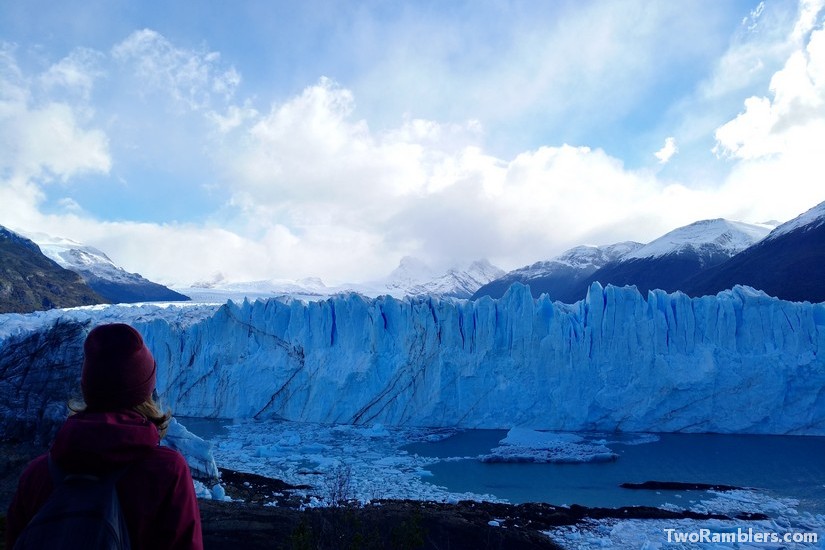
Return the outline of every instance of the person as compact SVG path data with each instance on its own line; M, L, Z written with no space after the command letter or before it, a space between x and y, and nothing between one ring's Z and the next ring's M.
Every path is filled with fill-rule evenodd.
M156 364L140 334L129 325L117 323L94 327L84 342L84 359L81 376L82 402L70 402L71 414L59 430L48 453L33 460L21 475L16 493L9 507L6 522L6 547L11 549L20 534L54 489L49 469L49 457L65 474L80 473L102 475L119 470L125 470L115 486L128 530L132 548L173 549L199 549L203 547L200 516L191 475L184 457L176 451L159 445L172 415L162 411L155 398Z

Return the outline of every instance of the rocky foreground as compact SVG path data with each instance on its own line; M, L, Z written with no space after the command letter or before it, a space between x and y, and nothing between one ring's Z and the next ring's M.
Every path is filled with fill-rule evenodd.
M562 507L539 503L516 505L498 503L465 501L451 504L403 500L375 501L366 506L344 503L338 506L302 509L300 499L293 494L297 488L281 481L251 474L221 469L221 481L231 502L200 501L205 546L209 549L404 549L560 549L546 533L559 526L576 524L587 519L617 518L630 519L727 518L723 516L669 511L651 507L591 508L579 506ZM36 446L0 443L0 505L4 514L15 489L18 476L28 461L43 449ZM3 549L4 521L0 520L0 549ZM764 517L749 516L736 519L753 520Z
M621 518L626 519L730 519L725 516L670 511L649 507L591 508L580 506L561 507L540 503L514 505L498 503L467 501L452 504L403 500L379 500L365 506L351 505L300 510L295 507L296 499L289 494L294 488L282 482L251 474L222 470L221 477L228 496L240 500L233 502L201 501L204 538L207 548L224 549L257 548L310 549L522 549L561 549L546 532L560 526L576 524L587 519ZM763 515L736 518L743 520L765 519ZM264 505L268 502L277 502L277 506Z

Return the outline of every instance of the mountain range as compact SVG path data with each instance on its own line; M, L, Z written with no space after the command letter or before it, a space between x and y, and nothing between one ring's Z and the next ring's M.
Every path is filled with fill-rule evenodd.
M18 312L110 302L115 303L192 300L209 302L289 296L313 299L354 292L366 296L431 296L440 298L477 299L487 295L499 299L514 282L529 286L534 298L546 293L551 299L571 304L583 298L592 283L636 286L642 293L650 290L681 291L691 296L714 294L738 284L750 286L784 300L820 302L825 300L825 202L784 224L750 224L722 219L702 220L674 230L647 244L629 241L602 246L581 245L552 258L505 273L485 259L439 274L417 258L405 257L387 277L364 283L327 286L318 278L240 282L215 281L172 290L116 266L101 250L67 239L35 234L29 239L0 226L0 312Z
M602 267L616 262L623 256L643 246L641 243L630 241L607 246L594 246L584 245L575 247L550 260L538 262L509 272L503 276L479 287L472 296L473 299L485 296L500 298L513 283L521 283L529 286L536 297L542 294L548 294L555 300L571 303L583 298L582 289L588 287L588 278Z
M698 273L685 282L684 292L692 296L713 294L737 284L746 285L759 289L772 296L791 301L825 302L825 212L825 201L793 220L777 227L765 238L713 268Z
M825 275L825 203L822 203L785 224L749 224L721 219L699 221L672 231L645 245L629 242L597 247L576 247L551 260L516 269L478 289L472 299L484 296L499 297L516 281L529 286L533 295L548 294L552 299L568 303L582 299L593 282L620 286L635 285L642 293L654 289L684 292L691 296L714 294L738 284L751 286L773 296L788 300L818 302L825 301L825 289L820 283Z
M307 278L299 280L268 280L245 282L226 282L220 281L196 283L189 287L179 287L175 289L200 302L224 302L228 300L258 299L285 296L313 299L348 293L355 293L370 297L388 295L400 298L407 296L431 296L439 298L469 298L481 286L503 276L505 272L484 259L475 261L465 268L451 268L441 275L420 259L409 256L402 258L398 266L386 277L362 283L350 283L327 287L320 278Z
M0 225L0 313L25 313L56 308L64 308L107 303L129 303L159 301L182 301L190 298L150 281L135 273L129 273L117 266L100 250L68 239L51 237L43 234L32 234L33 240Z

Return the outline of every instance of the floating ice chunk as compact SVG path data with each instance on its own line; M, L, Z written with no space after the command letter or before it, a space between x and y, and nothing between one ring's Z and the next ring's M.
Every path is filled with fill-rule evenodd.
M548 432L522 428L513 428L508 431L507 436L500 441L501 444L529 448L534 448L538 449L556 446L562 443L579 443L585 440L581 435L570 433Z
M607 462L616 460L619 456L603 444L596 442L590 442L580 435L568 433L545 432L520 428L513 428L508 433L506 437L500 441L500 446L495 448L488 454L478 457L483 462L518 462L541 463L570 463Z

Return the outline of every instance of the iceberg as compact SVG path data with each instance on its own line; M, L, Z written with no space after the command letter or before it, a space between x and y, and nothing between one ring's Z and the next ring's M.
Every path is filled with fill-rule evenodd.
M571 464L591 462L610 462L618 459L619 455L606 446L603 441L596 441L578 434L539 431L522 428L512 428L508 433L490 453L478 458L483 462L493 463L497 462L562 463Z
M212 452L212 444L191 432L176 419L172 418L162 444L178 451L185 457L193 477L198 479L215 480L220 479L220 474Z
M700 432L825 435L825 304L786 302L744 286L701 298L655 290L643 295L634 288L592 284L584 300L568 306L543 296L535 301L526 286L515 284L501 299L365 298L356 294L339 295L320 301L274 300L226 304L186 322L171 314L135 315L128 320L141 331L158 362L158 390L176 414L184 416L287 420L338 424L511 429L515 427L549 431ZM35 402L40 409L16 414L27 419L47 410L42 400L28 398L47 382L50 363L79 365L77 342L96 320L92 312L80 331L72 326L26 323L30 331L63 331L52 358L39 347L40 362L15 358L8 348L34 335L22 330L0 330L0 393L22 407ZM4 365L11 362L30 374L11 380ZM12 413L0 405L0 419ZM26 385L33 378L40 386Z

